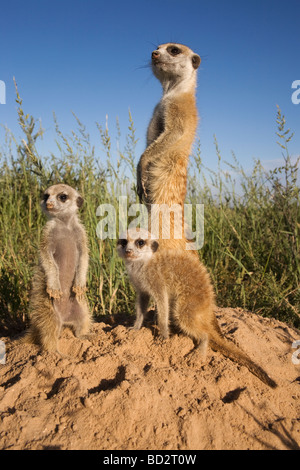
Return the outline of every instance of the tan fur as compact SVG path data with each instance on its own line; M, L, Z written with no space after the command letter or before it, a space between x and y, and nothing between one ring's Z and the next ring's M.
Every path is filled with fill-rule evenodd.
M164 132L157 137L148 147L141 158L140 163L142 178L146 191L146 202L151 203L171 205L175 203L183 205L186 195L187 166L192 144L194 140L197 124L197 115L195 97L190 93L184 93L169 99L166 98L166 102L160 112L163 112L163 119L165 123ZM154 114L154 119L158 118Z
M39 255L39 263L36 268L32 284L30 304L30 328L24 340L41 346L46 351L57 351L59 334L63 325L71 325L76 336L84 335L89 332L91 324L91 318L85 293L86 289L86 280L88 265L88 248L86 232L77 215L77 211L83 201L79 193L67 185L60 184L52 186L45 191L41 206L49 219L42 232Z
M195 95L196 83L196 73L201 61L200 57L189 48L180 44L167 43L159 46L152 54L152 67L154 75L160 80L163 88L163 97L155 109L147 131L147 147L140 159L137 169L137 186L139 197L146 203L149 213L152 209L150 204L179 204L182 210L186 195L187 173L188 161L195 135L198 120ZM169 247L185 248L185 236L180 240L176 240L171 236L168 240L164 240L162 235L163 227L159 237L163 245ZM174 55L173 50L180 52ZM172 227L175 221L171 218ZM151 231L151 220L148 225Z
M118 241L118 253L124 259L130 279L137 292L136 314L135 329L141 328L147 309L149 301L151 297L155 300L157 308L158 322L160 333L163 338L169 338L169 320L175 322L179 328L199 345L204 354L208 343L215 350L219 351L225 356L246 367L269 386L275 388L276 384L261 367L256 364L243 352L236 346L223 337L214 313L215 304L214 294L209 275L205 267L191 254L187 252L162 249L156 240L151 240L151 235L142 230L137 234L130 233ZM138 245L144 243L143 247Z

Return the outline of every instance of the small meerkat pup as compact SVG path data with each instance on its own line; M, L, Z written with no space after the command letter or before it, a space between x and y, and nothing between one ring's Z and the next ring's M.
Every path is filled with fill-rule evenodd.
M186 193L187 163L195 136L198 120L195 95L197 70L201 61L200 56L184 45L171 43L159 45L152 53L152 70L163 86L163 95L161 100L156 106L147 131L147 147L140 159L137 170L137 185L139 198L150 204L183 204Z
M191 254L185 253L184 251L161 249L157 240L151 239L151 234L143 229L138 231L130 230L118 242L117 249L118 253L125 262L129 277L137 292L135 329L140 329L146 314L149 301L151 297L156 301L159 331L163 338L169 338L169 318L201 348L201 353L205 354L208 344L215 350L241 365L245 366L255 375L266 384L275 389L277 385L262 368L256 364L242 351L232 343L224 338L219 327L214 311L215 303L213 290L208 272L202 263Z
M152 54L152 71L161 83L163 90L163 96L155 108L147 132L147 147L140 159L137 169L137 190L140 200L146 203L149 213L152 211L157 217L158 205L168 204L168 206L177 205L177 213L181 211L181 219L183 220L182 211L186 193L188 161L195 135L198 121L195 93L196 87L197 70L201 61L200 56L196 54L188 47L180 44L168 43L159 46ZM181 230L182 238L177 240L173 235L166 240L163 234L165 222L164 217L160 213L159 232L159 237L162 244L167 247L173 246L179 248L185 248L184 223L177 227L176 217L171 213L171 227ZM151 220L149 220L149 230L153 232L151 225Z
M49 219L43 229L40 246L39 257L39 263L36 269L33 280L30 303L31 311L30 317L31 323L30 328L26 336L25 341L38 344L46 351L57 351L58 340L62 326L67 325L72 326L75 336L82 336L89 332L91 324L91 318L86 297L86 280L89 260L87 238L85 230L78 218L77 211L82 205L83 199L77 191L65 184L57 184L50 187L45 191L40 207Z

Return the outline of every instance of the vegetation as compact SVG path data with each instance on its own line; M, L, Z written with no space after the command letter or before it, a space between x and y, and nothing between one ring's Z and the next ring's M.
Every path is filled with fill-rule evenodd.
M96 319L108 314L134 311L134 292L128 281L123 265L116 255L115 240L100 240L96 235L96 228L99 221L95 211L99 205L111 203L118 213L119 195L127 195L129 204L137 202L135 187L135 166L137 161L135 150L137 140L133 121L130 114L125 148L114 155L111 139L107 126L97 125L101 144L100 155L96 153L85 127L75 115L78 130L67 137L62 134L55 116L54 121L57 139L57 154L42 159L37 150L37 144L44 131L34 118L23 111L23 104L16 86L16 100L18 107L18 121L25 137L19 143L7 128L5 135L5 141L0 149L0 201L1 205L0 238L2 247L0 261L0 310L1 332L24 328L27 320L30 286L34 267L36 263L41 230L46 221L39 207L41 193L48 185L64 182L78 189L85 200L81 218L88 232L90 245L90 265L88 281L88 297ZM265 171L260 162L256 160L251 174L246 173L235 158L235 165L227 165L227 172L222 167L223 163L216 138L216 153L219 164L217 173L203 167L199 144L191 158L189 176L187 202L205 205L205 230L204 245L198 254L210 271L215 287L218 306L242 307L265 316L270 316L300 327L300 216L299 187L297 183L299 160L294 161L289 154L288 145L293 135L286 127L285 119L278 107L277 114L278 143L283 153L282 166L270 171Z

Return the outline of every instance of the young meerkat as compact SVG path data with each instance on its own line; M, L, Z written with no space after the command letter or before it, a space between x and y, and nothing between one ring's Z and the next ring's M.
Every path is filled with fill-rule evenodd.
M77 212L78 208L82 206L83 199L77 191L65 184L57 184L48 188L44 193L41 203L41 207L48 220L42 232L39 255L39 263L36 268L33 280L30 302L30 329L25 337L25 341L37 344L49 352L58 351L58 340L62 326L67 325L72 326L75 336L81 336L87 334L91 326L91 318L85 294L86 290L86 280L89 260L87 238L85 230L78 217Z
M162 338L169 338L169 323L170 319L200 347L202 353L205 355L208 343L214 351L218 351L235 362L246 367L263 382L274 389L277 385L260 366L256 364L241 350L235 345L223 337L214 312L215 305L214 294L209 274L203 264L191 254L180 251L161 249L157 240L151 239L151 234L143 229L139 231L130 230L118 241L117 248L118 253L124 261L131 281L137 292L135 329L141 329L151 296L157 304L158 325Z
M140 200L145 202L149 212L158 211L159 207L153 205L177 205L176 211L181 213L181 220L183 220L182 211L186 193L188 159L195 136L198 120L195 95L197 71L201 61L200 56L192 51L189 47L174 43L167 43L159 46L152 54L152 71L161 83L163 90L163 96L155 108L147 132L147 147L140 159L137 169L137 190ZM175 240L173 234L166 242L163 235L164 227L164 217L160 213L159 237L164 246L185 247L185 235L179 240ZM171 213L171 226L175 226L175 216ZM184 222L179 229L184 233ZM149 220L149 228L152 233L151 220Z

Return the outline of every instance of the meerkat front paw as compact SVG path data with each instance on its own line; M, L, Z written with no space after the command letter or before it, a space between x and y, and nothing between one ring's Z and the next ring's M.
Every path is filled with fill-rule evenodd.
M76 298L78 301L82 300L85 296L87 289L84 285L84 287L80 286L74 286L73 285L72 290L75 294Z
M50 298L56 299L60 299L62 297L63 293L61 290L57 289L55 289L47 288L46 290Z

